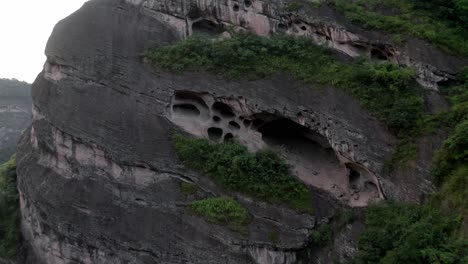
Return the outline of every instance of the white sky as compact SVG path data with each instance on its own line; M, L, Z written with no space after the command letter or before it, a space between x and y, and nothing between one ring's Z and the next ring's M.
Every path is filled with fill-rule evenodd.
M45 46L55 24L81 7L86 0L0 0L0 78L14 78L32 83L41 70L46 58L44 54Z

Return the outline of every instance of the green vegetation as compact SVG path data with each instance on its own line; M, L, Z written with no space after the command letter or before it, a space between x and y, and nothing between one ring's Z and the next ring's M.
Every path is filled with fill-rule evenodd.
M233 199L228 197L218 197L216 198L209 198L193 202L190 207L195 213L203 217L207 220L213 223L226 225L234 231L241 233L247 233L247 226L250 220L249 212L243 206Z
M404 263L435 263L446 264L467 263L467 257L468 241L456 237L454 233L460 225L460 218L443 213L439 210L426 206L423 207L414 205L400 204L393 202L375 204L369 207L366 213L366 228L359 240L359 253L353 263L360 264L379 263L383 264Z
M434 175L437 183L443 183L446 177L459 168L463 165L468 164L468 118L455 127L454 131L447 140L445 140L441 150L437 153L436 158L436 165L434 171Z
M314 244L321 247L325 247L329 245L332 241L332 230L330 226L331 225L325 224L321 225L318 229L313 231L311 235L311 239Z
M216 41L200 38L190 38L185 41L168 46L152 49L145 54L150 62L156 66L178 71L187 70L196 71L203 70L225 75L229 78L246 78L253 79L260 78L280 72L287 72L293 75L296 79L318 86L332 85L341 88L353 96L368 110L386 123L396 134L406 135L415 129L416 125L423 115L424 110L422 98L416 89L412 88L414 73L411 69L398 67L389 63L373 63L363 60L359 60L350 64L344 64L332 58L330 51L312 44L311 40L277 35L270 38L266 38L248 34L239 34L230 39Z
M346 0L329 0L337 10L341 12L351 21L362 25L366 28L386 31L394 34L394 41L398 43L409 37L415 37L428 40L446 51L464 55L468 55L468 42L466 36L468 33L466 25L468 21L468 0L434 0L430 1L424 0L356 0L352 1Z
M280 238L278 232L274 231L271 231L268 235L268 239L271 243L276 244L278 244L280 242Z
M289 165L284 162L277 154L269 150L265 150L254 153L249 153L246 147L234 142L218 144L213 144L204 139L197 139L185 137L181 135L174 135L173 139L173 143L178 156L188 166L212 177L220 185L230 190L241 192L256 198L272 203L283 203L288 204L297 209L303 211L308 212L312 212L312 200L310 191L292 176Z
M198 191L198 187L194 184L186 182L181 182L180 186L182 193L186 196L194 195Z
M441 208L444 212L459 213L463 218L463 224L460 230L462 236L468 236L468 155L468 68L466 68L458 75L461 84L443 89L442 90L449 98L452 105L450 111L441 113L434 117L429 123L431 128L447 128L451 130L450 136L444 142L441 149L436 153L433 171L435 182L440 186L441 190L431 198L431 203L433 207Z
M16 187L16 160L14 156L9 161L0 167L0 258L13 258L16 254L17 246L19 242L20 235L19 228L19 204L18 195Z
M287 5L285 9L285 11L292 12L296 12L300 10L303 6L301 3L297 2L292 2L288 4Z

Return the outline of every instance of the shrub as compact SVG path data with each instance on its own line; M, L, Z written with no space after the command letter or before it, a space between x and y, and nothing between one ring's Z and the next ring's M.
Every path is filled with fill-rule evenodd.
M220 185L230 190L241 192L246 194L271 203L283 203L288 204L301 211L312 212L312 200L310 191L303 185L291 174L290 166L283 161L277 154L270 150L263 150L256 153L249 153L246 147L234 142L218 144L213 144L204 139L194 139L175 134L173 138L173 143L178 156L185 164L195 169L212 177Z
M365 222L366 227L359 240L359 253L353 263L380 263L384 264L401 263L438 263L449 264L464 263L461 261L466 260L468 240L458 239L452 234L460 226L460 218L455 216L447 215L438 210L427 206L423 207L393 202L374 204L367 209Z
M435 177L437 183L441 184L444 180L446 176L450 174L452 171L461 166L468 163L468 119L467 119L456 126L454 131L446 141L445 140L441 149L436 155L435 163L436 163L433 173Z
M325 247L329 245L332 241L332 231L330 226L326 224L320 226L317 230L314 230L311 234L311 239L314 244L321 247Z
M468 55L468 42L465 36L467 33L465 25L468 17L468 1L464 0L436 0L432 1L420 0L358 0L354 1L340 0L330 0L332 4L336 9L344 14L350 21L361 25L367 28L386 31L396 35L397 43L401 42L402 36L423 38L433 43L448 52L464 55ZM382 10L386 10L385 14Z
M237 232L243 233L247 232L246 228L250 220L249 212L243 206L233 199L228 197L218 197L216 198L209 198L193 202L190 207L195 213L203 217L207 220L213 223L218 224L222 224L227 225L231 229Z
M16 187L16 160L14 155L9 161L0 167L0 258L13 258L16 254L17 247L19 242L20 235L19 228L19 204L18 195Z

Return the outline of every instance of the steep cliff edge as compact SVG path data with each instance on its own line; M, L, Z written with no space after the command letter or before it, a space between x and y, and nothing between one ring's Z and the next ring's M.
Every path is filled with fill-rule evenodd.
M334 49L339 59L364 55L416 68L419 83L423 85L430 110L445 107L444 99L436 92L441 81L451 80L468 60L446 54L424 41L412 40L405 46L394 46L382 33L365 31L347 23L328 6L307 10L300 14L285 11L284 5L293 1L229 1L92 0L56 26L46 48L47 62L32 87L33 105L33 123L21 139L17 155L22 232L33 263L303 263L312 257L318 263L349 260L356 251L356 236L363 224L357 221L336 232L332 245L327 252L309 248L314 232L327 223L333 225L340 210L351 207L358 211L372 201L391 198L403 201L418 201L434 189L429 173L433 150L440 146L441 138L433 136L434 143L426 146L410 170L389 174L383 167L396 148L397 139L381 122L362 107L355 98L334 86L312 87L283 73L256 80L231 80L215 74L190 72L177 74L167 70L155 70L141 56L150 48L178 42L195 33L229 37L232 31L248 31L265 36L280 32L295 36L306 36L316 43ZM297 177L311 191L313 212L298 211L285 204L265 202L222 187L209 177L184 165L176 155L171 138L175 131L216 141L235 138L252 152L267 147L285 147L284 157L292 166ZM212 224L190 210L193 201L215 196L232 196L248 211L251 219L245 232L237 232L222 225ZM182 184L197 185L195 194L186 195Z

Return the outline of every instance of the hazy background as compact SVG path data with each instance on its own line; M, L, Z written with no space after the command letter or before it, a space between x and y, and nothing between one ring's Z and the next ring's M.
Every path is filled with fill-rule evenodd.
M52 31L55 24L81 7L86 0L0 0L0 78L14 78L32 83L41 70L46 58L44 54L45 45Z

